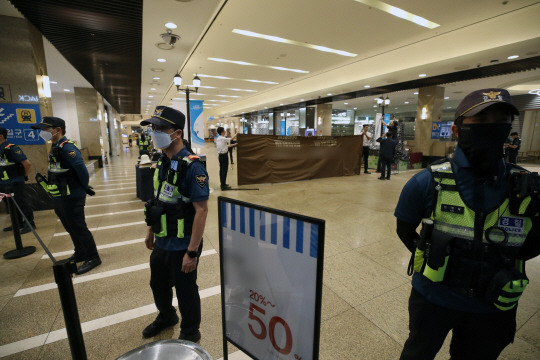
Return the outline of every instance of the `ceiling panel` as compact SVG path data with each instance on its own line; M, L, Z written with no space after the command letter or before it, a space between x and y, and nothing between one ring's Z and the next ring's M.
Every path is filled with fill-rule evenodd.
M9 0L13 5L37 28L105 99L121 113L140 113L140 106L142 26L142 0L117 0L113 1L103 0L82 1L60 0Z

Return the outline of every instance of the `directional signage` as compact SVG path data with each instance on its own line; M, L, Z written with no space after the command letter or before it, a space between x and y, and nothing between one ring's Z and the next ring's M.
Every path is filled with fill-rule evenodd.
M38 104L22 104L0 103L0 126L8 130L8 142L18 145L36 145L46 143L43 139L39 137L39 130L35 130L29 127L41 121L40 108Z

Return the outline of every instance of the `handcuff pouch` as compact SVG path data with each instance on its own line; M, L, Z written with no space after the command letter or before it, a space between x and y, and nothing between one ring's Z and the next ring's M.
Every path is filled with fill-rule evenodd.
M499 271L494 275L489 284L485 294L485 300L500 310L505 311L509 310L515 307L525 288L529 282L527 276L516 269L512 268L510 269L503 269Z

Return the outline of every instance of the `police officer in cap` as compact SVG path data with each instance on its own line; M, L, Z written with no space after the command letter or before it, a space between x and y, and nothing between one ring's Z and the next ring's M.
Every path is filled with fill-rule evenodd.
M400 359L433 359L441 347L448 333L452 330L450 353L452 360L467 359L496 359L505 347L513 341L516 329L516 313L518 301L528 282L525 272L525 261L540 255L540 200L538 196L538 175L503 161L503 147L515 115L519 113L506 89L490 88L475 91L465 97L456 110L453 132L458 138L458 145L452 159L439 161L410 179L403 189L395 211L398 236L413 254L409 266L409 273L413 273L412 290L409 301L409 337L405 344ZM423 227L419 235L415 230L421 222Z
M22 150L18 146L7 141L8 131L4 128L0 128L0 192L13 193L15 200L34 229L35 227L33 212L24 195L24 184L28 174L31 164ZM22 218L17 210L20 221L21 229L20 233L23 234L30 232L31 230L30 226L26 223L23 224ZM4 228L4 231L10 231L14 228L11 226Z
M197 281L197 267L203 244L203 234L208 210L207 203L209 196L208 174L197 156L191 154L186 148L182 140L185 117L180 111L164 106L157 106L152 118L142 121L140 125L149 125L154 146L163 150L163 154L158 161L154 176L154 198L145 205L145 215L148 228L145 240L146 247L152 251L150 258L151 279L150 284L159 314L155 320L143 330L143 337L148 338L157 335L165 328L175 325L179 320L172 303L172 285L176 288L179 309L182 319L180 325L180 339L198 342L201 337L199 329L201 318L201 307Z
M101 262L94 239L86 224L84 210L87 191L92 193L89 189L89 174L80 152L76 145L65 137L65 120L55 117L44 117L42 122L31 127L35 129L41 129L39 136L46 141L52 141L52 146L49 154L48 175L48 180L45 185L44 179L37 178L52 197L55 211L72 240L74 247L74 254L70 257L74 262L84 262L77 270L76 274L81 275L100 265Z
M137 141L137 144L139 148L139 157L143 155L144 154L149 155L150 140L147 137L144 133L142 133Z

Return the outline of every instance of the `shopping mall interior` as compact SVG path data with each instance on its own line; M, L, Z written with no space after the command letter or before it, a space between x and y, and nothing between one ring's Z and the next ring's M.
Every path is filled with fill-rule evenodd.
M210 192L202 253L197 271L202 311L200 346L214 359L249 359L239 344L230 343L224 350L219 197L325 221L317 298L321 311L306 315L315 319L315 334L293 333L314 342L320 359L398 359L409 332L408 298L411 292L411 277L406 274L411 254L397 236L394 211L404 185L431 162L452 155L458 143L450 130L458 104L469 92L486 88L506 88L520 113L511 124L522 140L516 162L531 172L540 172L540 0L406 0L273 0L106 0L84 1L56 0L0 0L0 126L5 126L32 163L27 188L35 195L40 191L34 174L47 172L47 155L51 147L26 128L48 115L65 119L67 137L77 144L85 160L96 195L86 197L85 217L104 263L87 274L72 276L87 359L115 359L145 344L179 337L178 324L147 340L140 332L158 315L150 287L149 251L145 246L144 197L140 193L138 137L147 130L139 122L152 116L156 106L170 106L192 116L184 136L204 162L208 173ZM21 235L23 246L36 246L34 253L18 259L0 258L0 359L72 359L72 351L51 261L32 232ZM303 164L293 169L286 164L301 164L302 150L292 147L266 165L261 160L268 148L258 148L257 158L241 142L258 138L302 143L312 138L340 144L341 139L354 139L362 152L362 124L379 133L379 120L399 122L400 154L389 181L378 181L376 139L370 141L369 175L360 168L360 154L332 152L332 156L357 157L353 167L314 175ZM519 301L515 341L502 352L500 359L540 359L540 257L527 261L528 287ZM73 254L73 243L43 193L32 200L37 235L58 261ZM238 147L232 151L227 180L233 191L220 190L218 153L214 142L218 126L238 136ZM15 248L13 232L0 232L0 250L3 254ZM302 359L302 353L276 354L267 341L259 346L270 349L265 359ZM12 224L4 205L0 205L0 229ZM435 359L449 359L450 334ZM257 166L272 177L257 180ZM314 151L315 160L338 163ZM28 122L20 109L29 109Z

